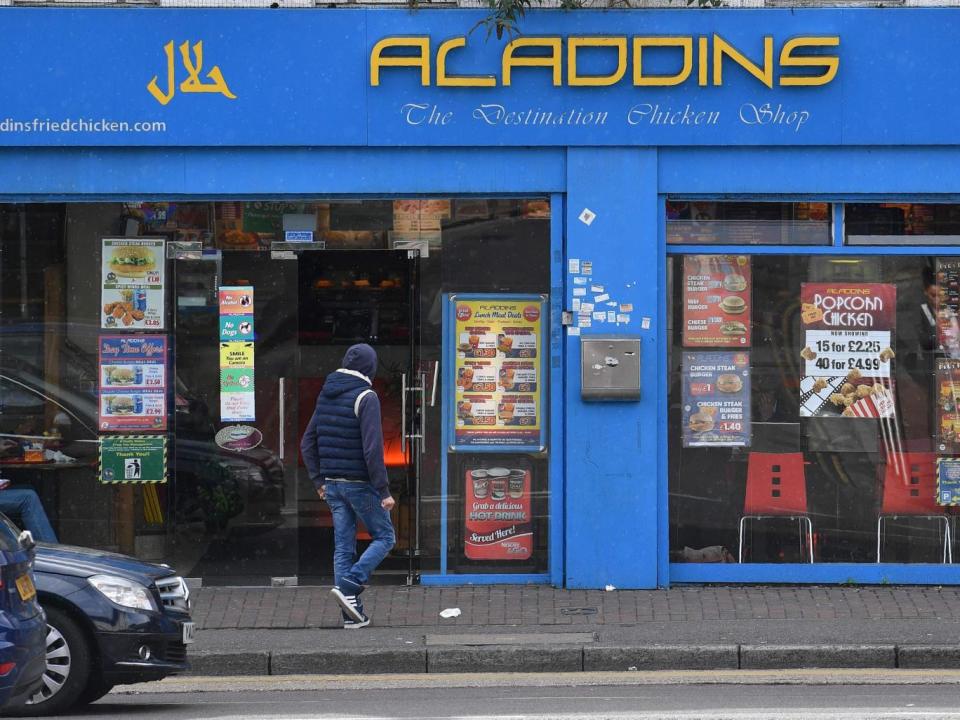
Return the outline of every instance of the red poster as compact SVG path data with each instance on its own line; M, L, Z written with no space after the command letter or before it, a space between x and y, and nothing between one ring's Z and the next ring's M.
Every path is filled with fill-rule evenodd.
M467 468L465 475L465 516L464 551L467 558L474 560L525 560L531 558L533 545L530 491L531 483L530 470L501 467L486 468Z
M684 347L749 347L751 340L751 270L749 257L744 255L689 255L684 257L683 272L683 315L682 342Z

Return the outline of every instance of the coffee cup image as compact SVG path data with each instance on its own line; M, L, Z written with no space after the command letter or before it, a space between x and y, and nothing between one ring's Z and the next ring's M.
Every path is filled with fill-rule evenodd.
M498 350L505 353L509 352L512 348L513 338L503 334L499 334L497 342L498 342Z
M513 389L515 382L515 370L512 368L503 368L499 371L500 379L500 383L503 388L508 390Z
M746 308L746 303L744 299L738 296L726 296L720 301L719 306L722 311L728 314L739 314L744 312Z
M468 339L469 347L472 349L476 349L479 345L480 337L479 335L471 334Z
M512 420L514 416L515 405L511 402L501 402L498 407L498 416L502 419L500 420L508 421Z
M472 417L472 402L467 400L457 402L457 413L458 417L465 419Z
M468 390L472 388L473 382L474 372L473 368L460 368L458 371L458 375L457 384L464 389Z

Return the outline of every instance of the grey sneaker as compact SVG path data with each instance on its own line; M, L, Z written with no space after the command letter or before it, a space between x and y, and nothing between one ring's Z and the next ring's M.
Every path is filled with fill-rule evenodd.
M344 629L358 629L366 627L370 624L370 618L363 614L363 618L361 621L345 620L343 625Z
M356 595L345 595L338 586L334 586L330 591L341 608L345 617L356 623L369 622L363 612L362 607Z

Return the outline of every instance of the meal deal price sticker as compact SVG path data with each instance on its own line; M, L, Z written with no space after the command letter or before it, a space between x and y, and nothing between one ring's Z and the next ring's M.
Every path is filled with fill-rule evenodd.
M484 299L453 297L455 355L454 432L454 441L456 446L486 446L539 447L542 443L542 383L539 376L542 371L542 325L543 299L490 296Z
M99 429L105 431L141 430L164 431L167 427L166 386L166 368L167 340L165 336L138 335L134 336L102 336L99 340Z
M750 446L751 441L750 374L750 356L748 352L684 352L682 360L682 439L684 447Z
M682 285L683 312L682 343L684 347L749 347L751 340L751 269L749 257L742 255L684 255Z
M473 560L526 560L531 557L533 549L533 538L531 513L530 470L525 468L491 467L468 467L465 474L465 516L464 553L467 558Z
M105 329L124 330L162 330L164 326L165 241L161 239L102 239L101 327Z
M801 319L804 329L804 346L799 354L805 368L801 382L801 402L800 415L805 417L834 416L872 418L894 416L895 408L892 386L892 364L895 354L892 348L896 314L896 286L891 284L802 283L801 288Z

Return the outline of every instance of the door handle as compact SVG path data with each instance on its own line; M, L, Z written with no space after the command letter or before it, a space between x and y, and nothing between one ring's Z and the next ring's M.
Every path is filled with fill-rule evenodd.
M401 377L401 429L402 451L406 456L408 435L407 432L407 394L408 390L407 385L407 377L405 372Z
M420 455L424 454L427 435L427 416L426 393L426 373L419 373L420 409L420 427L419 431L420 439Z
M279 458L282 462L285 458L285 378L281 377L279 380L278 391L279 395L278 400L279 443Z

